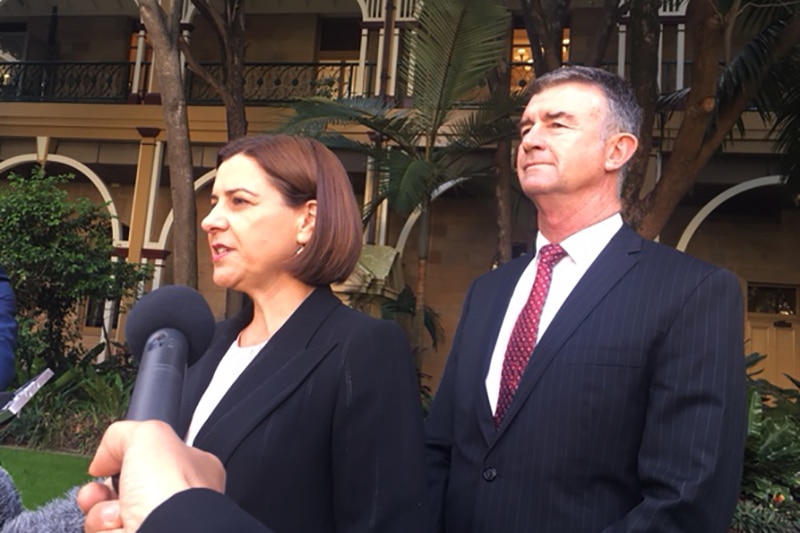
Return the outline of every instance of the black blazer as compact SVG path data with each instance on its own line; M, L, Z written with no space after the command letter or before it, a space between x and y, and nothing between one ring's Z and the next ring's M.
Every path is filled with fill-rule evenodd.
M327 288L316 288L270 340L219 403L195 438L194 446L216 455L224 464L227 474L226 494L249 514L275 532L420 532L427 520L422 417L417 380L406 336L395 322L375 319L344 306ZM181 419L185 429L222 356L252 316L252 304L234 318L221 323L206 354L189 369L185 383Z
M191 489L175 495L154 510L140 526L137 533L173 533L180 532L203 533L273 533L271 530L237 506L230 498L207 489Z
M742 467L746 422L741 290L734 275L662 245L644 240L625 225L613 238L573 290L538 343L501 426L495 430L484 383L498 332L514 287L532 256L523 257L476 280L468 293L447 365L427 421L428 476L437 530L452 533L527 532L558 533L637 532L714 533L726 531L736 502Z

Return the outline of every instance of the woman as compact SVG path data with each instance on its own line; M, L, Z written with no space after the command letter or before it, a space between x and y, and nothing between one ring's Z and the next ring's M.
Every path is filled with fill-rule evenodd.
M234 140L220 150L210 212L201 223L211 248L214 284L248 294L250 302L236 317L220 323L208 351L188 372L181 406L187 443L217 455L227 470L226 494L253 516L275 532L419 532L426 528L423 430L416 379L407 340L397 324L368 317L343 305L327 286L345 279L355 267L361 248L361 219L347 174L336 156L316 140L280 135L262 135Z

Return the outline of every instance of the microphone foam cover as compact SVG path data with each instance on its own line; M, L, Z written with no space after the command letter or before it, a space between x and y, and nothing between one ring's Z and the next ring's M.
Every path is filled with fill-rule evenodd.
M215 328L215 319L206 301L198 291L182 285L166 285L147 294L135 303L128 315L125 328L126 340L132 352L137 358L141 359L147 339L155 332L163 328L173 328L184 334L189 344L189 365L193 364L203 355L211 341Z

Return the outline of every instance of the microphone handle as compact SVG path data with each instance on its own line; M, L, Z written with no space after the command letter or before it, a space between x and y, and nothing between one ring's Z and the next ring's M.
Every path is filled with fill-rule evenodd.
M180 404L184 378L187 366L189 349L187 337L180 331L173 328L161 328L150 335L145 344L140 362L136 380L125 419L139 421L154 419L166 422L177 432ZM112 478L113 487L119 494L119 474L114 474Z
M145 345L139 367L136 380L126 416L126 420L160 420L169 424L177 431L179 413L184 377L187 365L189 348L186 336L178 330L171 328L162 328L151 334Z

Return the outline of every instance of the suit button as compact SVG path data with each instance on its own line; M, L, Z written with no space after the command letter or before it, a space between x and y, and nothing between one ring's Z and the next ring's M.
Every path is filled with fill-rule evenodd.
M493 467L488 467L483 470L482 475L485 481L490 482L491 482L495 480L497 476L497 472L495 468Z

